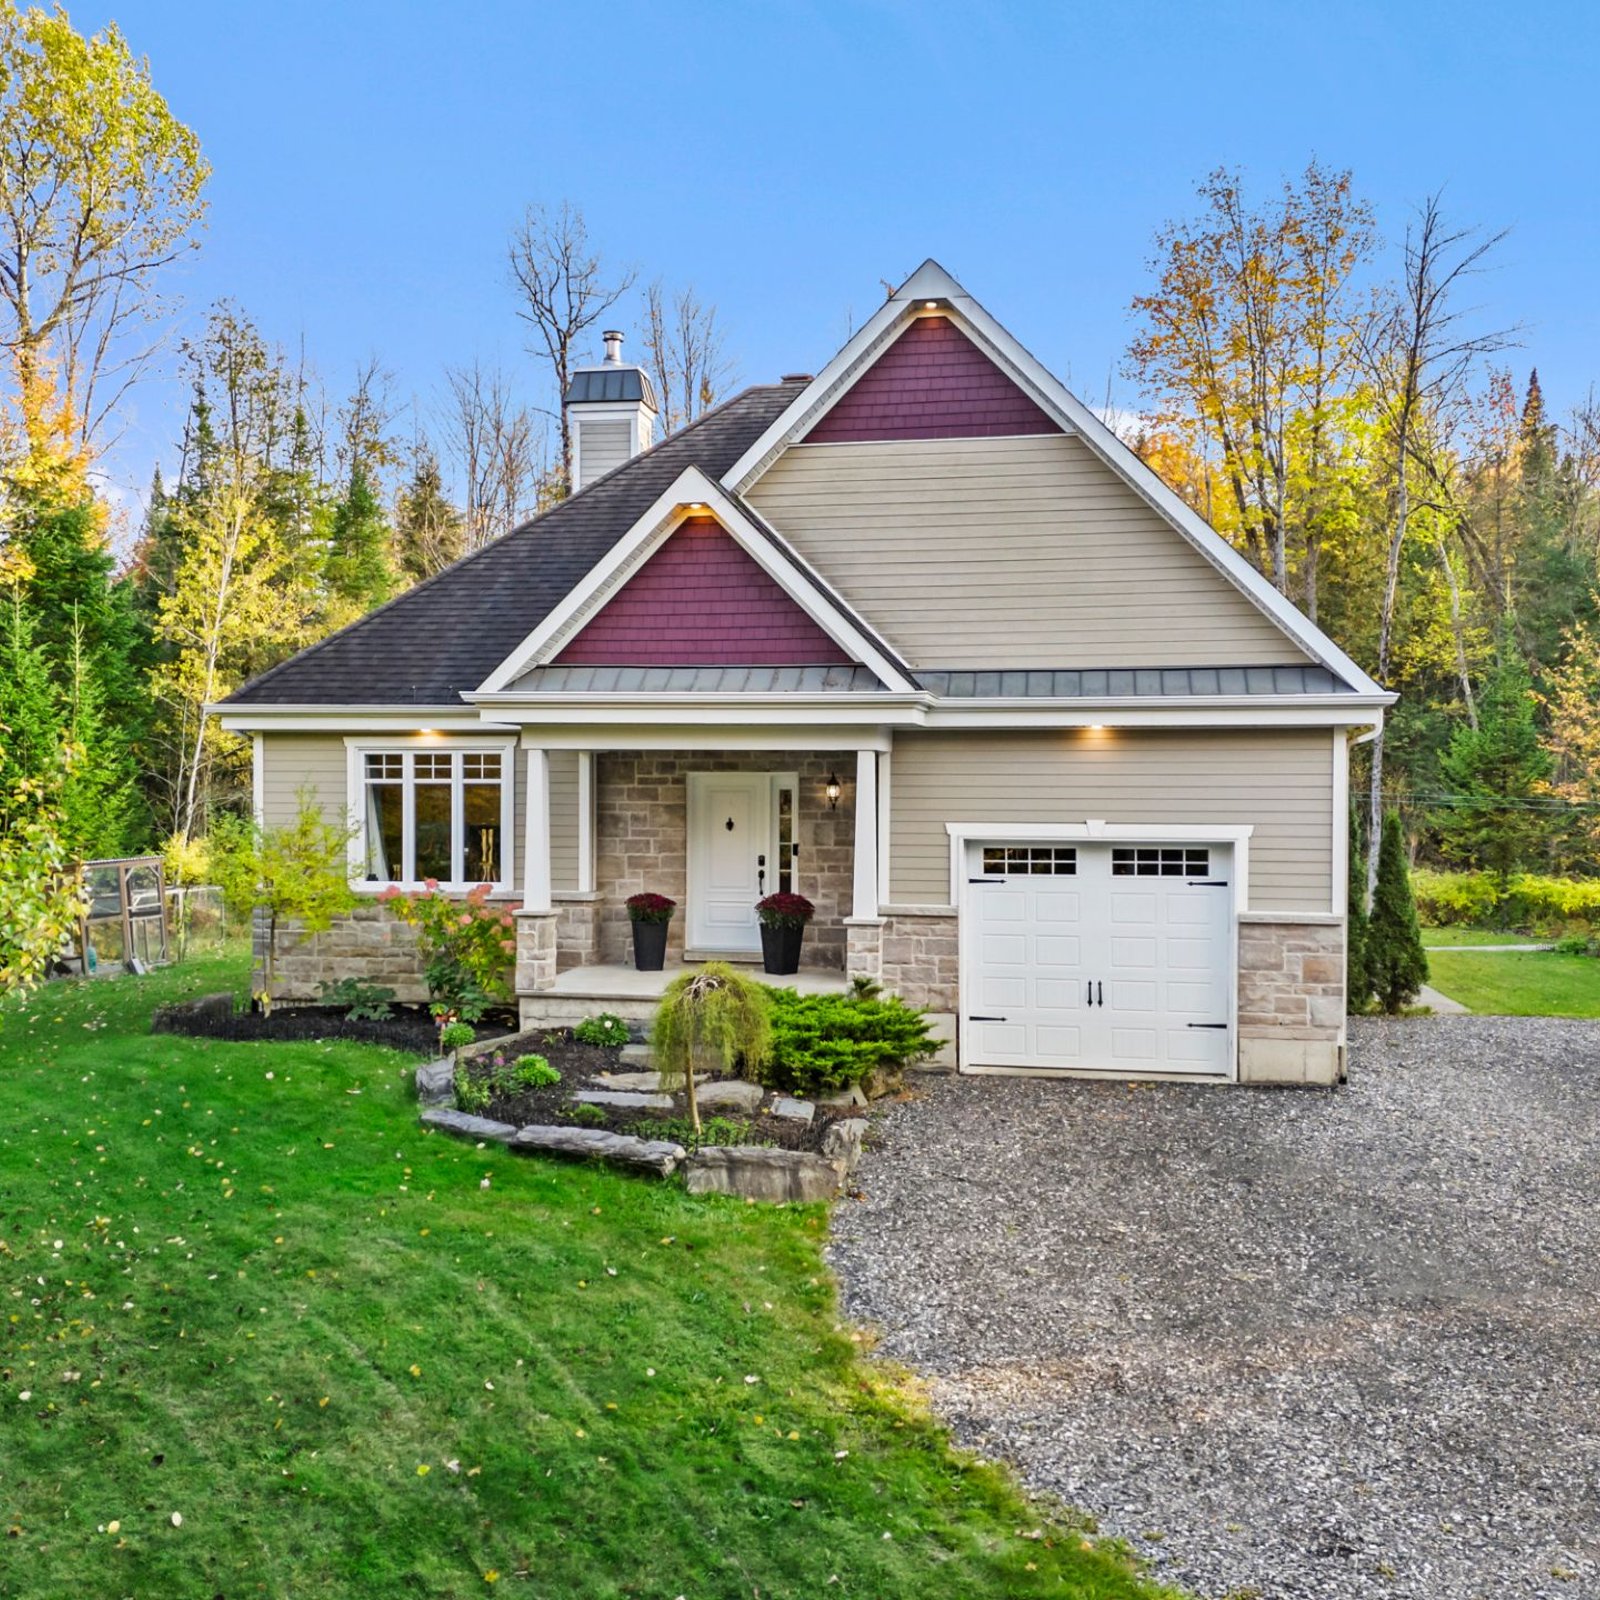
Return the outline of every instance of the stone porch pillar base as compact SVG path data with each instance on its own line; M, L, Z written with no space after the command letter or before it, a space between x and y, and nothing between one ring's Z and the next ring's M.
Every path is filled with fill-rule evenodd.
M522 911L515 913L516 934L515 988L518 995L531 994L554 987L557 971L557 912L553 910L541 911Z
M844 919L847 936L845 971L850 978L864 977L880 983L883 976L882 946L884 919L877 917L852 917Z

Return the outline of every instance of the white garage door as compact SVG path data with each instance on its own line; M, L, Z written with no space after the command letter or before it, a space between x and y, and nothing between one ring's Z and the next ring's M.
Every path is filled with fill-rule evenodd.
M1130 1074L1158 1072L1226 1076L1232 1068L1230 985L1233 883L1231 846L1008 843L969 846L964 925L963 1002L967 1065L1023 1069L1078 1069Z

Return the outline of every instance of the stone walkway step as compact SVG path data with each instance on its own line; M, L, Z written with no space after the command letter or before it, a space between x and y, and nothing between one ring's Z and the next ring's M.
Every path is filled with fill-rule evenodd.
M635 1072L603 1072L595 1075L593 1081L610 1090L656 1092L662 1089L659 1073L654 1070ZM705 1083L707 1074L696 1074L696 1084Z
M619 1109L630 1109L671 1110L674 1103L671 1095L656 1093L644 1093L608 1090L577 1090L570 1097L574 1103L613 1107Z
M1442 1015L1470 1015L1469 1008L1429 986L1424 985L1418 992L1418 1002L1429 1007L1434 1013Z

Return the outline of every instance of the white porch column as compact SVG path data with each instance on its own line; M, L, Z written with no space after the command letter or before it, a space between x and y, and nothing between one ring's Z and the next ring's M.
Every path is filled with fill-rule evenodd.
M877 755L873 749L860 749L857 753L853 860L854 864L852 916L857 919L878 917L879 911L878 814Z
M595 889L595 825L594 752L589 750L578 751L577 790L577 891L591 895Z
M549 773L547 750L543 748L529 748L526 752L526 792L524 858L524 892L523 911L529 913L552 911L551 886Z

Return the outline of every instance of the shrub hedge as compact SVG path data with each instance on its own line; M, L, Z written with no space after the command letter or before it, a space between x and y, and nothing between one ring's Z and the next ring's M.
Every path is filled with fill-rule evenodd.
M938 1048L924 1015L897 998L859 991L850 994L802 995L791 989L772 990L772 1052L759 1078L770 1087L801 1094L840 1092L858 1084L879 1067L891 1069L935 1054Z
M1421 920L1428 925L1474 927L1542 933L1600 931L1600 879L1573 879L1514 873L1503 886L1493 874L1464 872L1454 873L1418 869L1412 873L1412 886Z

